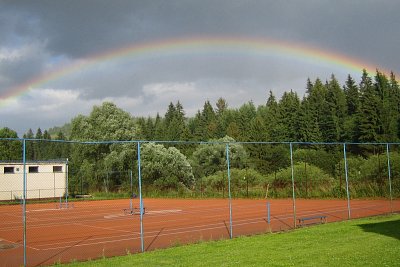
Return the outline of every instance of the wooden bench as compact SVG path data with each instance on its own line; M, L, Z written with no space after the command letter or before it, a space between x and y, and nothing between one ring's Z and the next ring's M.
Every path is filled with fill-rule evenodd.
M317 216L303 217L298 219L299 225L300 226L304 226L306 221L317 221L314 223L326 223L327 219L327 216L323 215L315 215Z

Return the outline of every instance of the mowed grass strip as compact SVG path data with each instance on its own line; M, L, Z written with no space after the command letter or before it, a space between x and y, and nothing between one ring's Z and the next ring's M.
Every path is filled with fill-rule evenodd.
M69 267L78 266L217 266L400 266L400 214L388 216L367 218L349 221L319 225L297 229L289 232L260 235L249 237L242 237L231 240L214 241L176 247L138 254L86 262L78 262L65 265Z

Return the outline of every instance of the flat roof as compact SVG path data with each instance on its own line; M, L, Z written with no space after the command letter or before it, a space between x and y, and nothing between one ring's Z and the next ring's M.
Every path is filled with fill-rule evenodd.
M54 160L49 160L31 161L32 160L24 162L27 164L65 164L69 161L66 159L52 159ZM0 165L22 165L24 161L20 160L14 160L12 161L0 161Z

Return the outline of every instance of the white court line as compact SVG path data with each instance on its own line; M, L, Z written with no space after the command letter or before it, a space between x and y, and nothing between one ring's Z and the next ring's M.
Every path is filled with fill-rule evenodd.
M77 247L90 246L101 244L112 243L125 241L130 240L136 240L140 239L140 235L139 237L133 237L123 238L115 240L109 240L94 242L92 242L84 244L79 244L71 246L67 246L53 247L50 248L36 249L45 251L50 250L61 249ZM165 233L150 235L146 235L146 238L151 238L170 235L177 235L181 234L197 232L202 231L213 230L222 228L226 228L225 224L220 226L210 227L208 227L199 229L195 229L185 230L188 228L178 228L183 230L180 231L171 233Z
M25 211L28 213L29 212L36 212L51 211L60 210L64 210L66 209L51 208L46 208L48 209L43 209L29 210Z
M170 210L166 210L152 211L148 211L144 214L160 214L175 213L182 212L182 210L180 209L174 209Z
M161 214L178 213L183 211L180 209L173 209L171 210L166 210L152 211L148 211L142 214L144 214L144 215ZM114 214L106 215L105 214L104 219L109 219L113 218L129 216L133 214ZM139 215L140 213L136 214Z
M140 232L133 232L133 236L125 235L103 237L99 237L88 240L89 242L81 244L69 245L63 245L67 243L76 242L76 241L59 242L51 244L54 247L44 248L50 244L37 245L37 248L30 248L37 250L52 250L66 248L78 247L91 246L100 244L113 243L130 240L138 240ZM226 225L222 223L214 223L212 224L205 224L186 227L182 227L173 229L169 229L162 233L161 234L156 231L146 232L146 238L150 238L162 236L176 235L185 233L189 233L226 228ZM260 219L253 218L255 219L249 219L233 220L233 226L241 226L251 224L255 224L263 221L256 222ZM293 217L289 214L273 216L272 221L283 219L290 219ZM347 211L346 207L338 207L332 212L338 211ZM161 210L159 211L152 211L157 213L168 212L172 211L176 212L179 210ZM304 214L314 214L313 211L305 211ZM98 228L104 228L102 227L95 227ZM328 209L331 212L333 211Z

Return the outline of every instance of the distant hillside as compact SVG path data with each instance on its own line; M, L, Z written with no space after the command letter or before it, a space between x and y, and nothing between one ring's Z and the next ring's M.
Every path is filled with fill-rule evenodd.
M48 133L50 134L52 139L56 139L59 133L62 132L64 136L65 136L68 140L71 134L71 123L67 123L62 126L58 127L58 126L53 127L48 129Z

